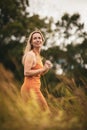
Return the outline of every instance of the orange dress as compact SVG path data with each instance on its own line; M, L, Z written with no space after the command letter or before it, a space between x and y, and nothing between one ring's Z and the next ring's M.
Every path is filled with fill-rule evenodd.
M28 101L29 99L30 94L31 90L35 93L37 99L37 103L39 104L41 108L45 110L49 109L46 101L40 90L41 83L40 78L41 75L39 73L38 75L32 76L24 77L24 82L21 88L21 92L22 98L25 100L23 101ZM36 66L32 68L33 70L40 69L44 66L43 65L41 60L40 58L37 62Z

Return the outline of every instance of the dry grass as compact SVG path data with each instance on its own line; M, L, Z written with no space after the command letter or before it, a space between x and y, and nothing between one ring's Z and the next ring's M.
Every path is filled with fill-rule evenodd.
M53 98L55 97L49 94L48 93L48 97L47 101L49 105L51 111L50 115L47 111L43 112L40 109L35 100L35 96L34 93L32 93L33 97L28 103L24 103L20 95L20 90L16 89L18 84L14 82L14 78L12 74L3 68L2 64L0 67L1 69L0 71L2 76L0 76L0 82L1 80L0 87L0 130L43 130L86 130L87 128L87 124L86 126L87 120L87 116L86 118L87 110L87 98L83 90L79 88L80 89L75 88L74 92L70 95L58 98ZM64 82L67 82L66 78L65 80L64 78ZM70 86L71 85L71 81L69 81ZM72 83L72 87L74 86Z

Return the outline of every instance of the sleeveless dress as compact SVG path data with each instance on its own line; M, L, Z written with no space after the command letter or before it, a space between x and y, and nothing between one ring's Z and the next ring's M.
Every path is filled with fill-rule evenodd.
M45 99L40 90L41 83L40 79L41 75L39 74L38 74L34 76L28 76L26 77L25 75L24 80L24 82L21 88L21 95L24 101L27 102L29 99L30 94L31 90L35 93L37 100L37 102L41 108L42 109L47 110L48 108L49 110L48 105ZM41 69L43 66L41 59L38 59L38 60L35 67L32 68L32 70L34 70Z

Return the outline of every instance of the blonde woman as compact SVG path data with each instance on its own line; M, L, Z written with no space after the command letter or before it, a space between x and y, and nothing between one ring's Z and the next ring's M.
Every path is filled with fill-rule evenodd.
M50 69L51 69L52 65L52 63L51 62L47 60L43 66L42 62L41 55L40 56L41 48L44 42L44 38L41 32L37 30L35 31L33 31L30 35L28 39L26 47L25 47L23 59L22 59L24 67L24 82L21 88L21 92L22 98L23 98L25 102L29 100L30 91L32 90L35 94L37 99L37 103L38 103L41 109L45 110L49 109L48 106L48 105L45 99L40 90L41 83L40 78L40 76L46 72Z

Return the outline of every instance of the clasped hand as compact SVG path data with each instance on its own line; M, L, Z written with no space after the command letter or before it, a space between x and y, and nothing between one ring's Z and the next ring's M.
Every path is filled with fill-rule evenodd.
M53 64L48 60L47 59L44 65L45 69L48 70L52 68L53 66Z

